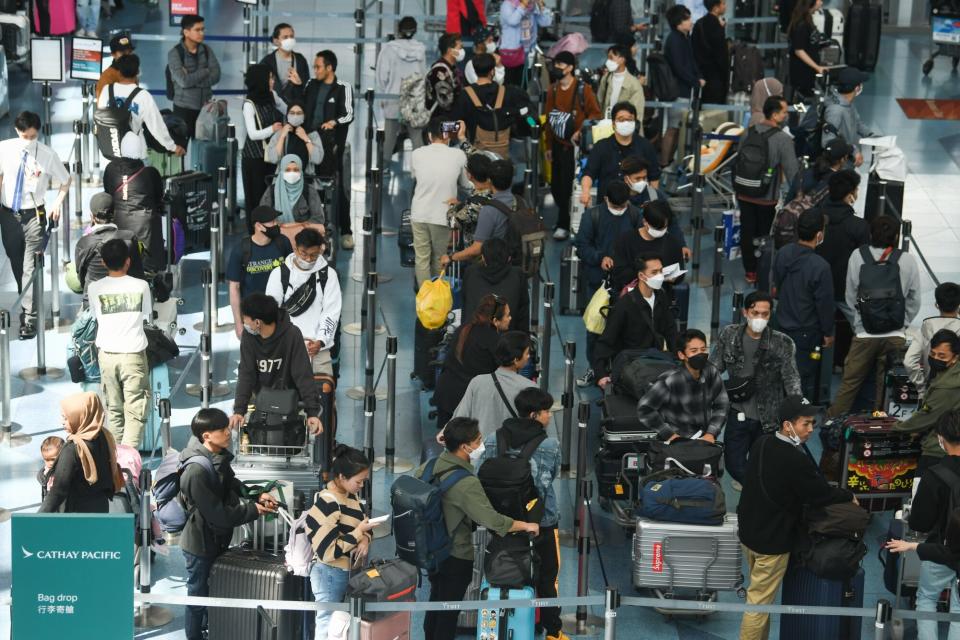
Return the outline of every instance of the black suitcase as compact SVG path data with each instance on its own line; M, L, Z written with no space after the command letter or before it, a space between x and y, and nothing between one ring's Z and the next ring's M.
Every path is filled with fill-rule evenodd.
M791 563L783 579L781 604L790 605L859 608L863 606L864 590L864 572L861 568L854 577L847 582L822 579L803 567ZM844 640L861 640L861 617L797 615L781 615L780 630L780 640L807 640L814 638Z
M560 307L559 311L561 315L582 315L586 308L590 294L587 289L584 265L578 257L574 246L568 245L564 250L561 260L560 275Z
M847 27L844 32L844 41L843 46L846 64L864 71L872 72L877 64L880 44L882 21L882 7L878 4L872 4L867 0L855 0L848 10L845 23Z
M210 597L243 598L262 600L304 600L306 579L290 574L285 567L283 558L263 552L230 549L218 558L211 569L209 581ZM259 632L265 637L273 637L279 640L302 640L304 614L296 611L267 610L269 615L276 627L276 636L271 636L272 632L254 609L234 609L219 607L209 607L208 612L209 640L258 640L258 626L265 627Z
M598 497L613 500L634 500L639 496L640 469L644 466L643 459L646 448L645 444L639 443L623 442L625 443L605 443L597 452L595 456L595 473L597 481Z
M432 391L435 387L435 367L434 363L437 357L437 349L441 342L445 333L445 326L434 330L426 329L417 318L415 323L414 350L414 369L410 377L419 379L423 388Z
M401 213L401 222L397 238L398 245L400 253L400 264L404 267L415 267L415 253L413 245L413 237L411 217L411 213L408 208Z
M604 444L623 442L636 442L649 443L656 439L657 435L655 431L646 430L640 426L637 416L637 399L626 395L607 392L603 397L601 407L601 419L600 423Z
M864 213L865 220L869 221L881 215L888 215L902 220L904 193L904 183L897 181L882 181L875 172L871 172L869 176ZM885 197L893 207L888 206L881 200L881 196Z
M185 172L168 180L168 192L172 199L171 206L173 215L182 221L184 229L186 254L210 249L210 218L216 198L216 189L213 178L210 174L199 172Z

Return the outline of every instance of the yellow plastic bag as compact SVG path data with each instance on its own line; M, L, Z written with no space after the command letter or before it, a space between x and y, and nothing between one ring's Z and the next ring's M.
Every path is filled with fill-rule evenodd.
M583 317L584 323L588 332L598 334L602 334L605 328L606 320L606 310L609 306L610 302L610 296L609 292L605 286L601 285L591 298L585 310Z
M427 329L431 330L438 329L444 326L448 315L451 311L453 306L453 297L450 283L444 279L444 273L442 272L437 278L423 283L416 296L416 313L421 324Z

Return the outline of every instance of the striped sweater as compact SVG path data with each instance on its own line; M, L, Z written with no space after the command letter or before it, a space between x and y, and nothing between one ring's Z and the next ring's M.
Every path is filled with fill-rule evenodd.
M356 495L350 494L344 496L336 494L328 488L318 493L315 503L308 512L306 523L317 561L344 570L350 570L350 555L360 540L361 532L357 530L358 525L364 520L365 516Z

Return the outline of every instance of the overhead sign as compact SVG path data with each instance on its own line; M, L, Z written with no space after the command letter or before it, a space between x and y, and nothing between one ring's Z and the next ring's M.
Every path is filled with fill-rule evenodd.
M11 640L103 640L107 638L132 638L134 634L133 613L134 527L133 514L14 514L12 520L12 631Z
M170 22L171 26L179 26L181 16L194 15L199 14L199 0L170 0L169 4Z

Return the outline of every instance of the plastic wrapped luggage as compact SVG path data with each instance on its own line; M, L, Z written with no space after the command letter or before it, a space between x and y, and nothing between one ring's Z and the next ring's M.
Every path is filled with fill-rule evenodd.
M410 640L411 612L397 612L376 621L361 621L360 632L361 640ZM336 611L331 616L328 626L328 634L325 640L350 640L350 615L343 611Z
M569 245L564 248L561 260L560 277L560 306L559 311L561 315L582 315L585 310L590 294L586 282L584 266L578 257L575 246Z
M211 568L209 582L211 597L246 598L266 601L273 600L304 600L305 578L295 576L287 571L283 557L262 552L231 549L218 557ZM209 625L209 640L258 640L258 628L268 636L280 640L302 640L303 612L268 610L268 614L277 628L276 635L271 636L265 622L258 617L256 610L210 607L208 611Z
M215 177L219 176L219 167L227 167L227 162L228 146L226 141L218 141L193 139L190 143L190 151L192 160L191 164L195 170Z
M806 569L795 564L791 564L783 578L781 601L782 605L792 605L859 608L863 606L864 588L864 572L861 568L850 581L839 581L822 579ZM827 638L839 640L860 640L862 622L860 617L852 617L801 615L783 614L780 620L780 640L808 640L812 638Z
M845 23L856 26L844 31L843 46L846 64L864 71L872 72L877 64L879 52L883 17L881 4L871 4L868 0L855 0L848 9Z
M875 418L867 416L852 416L844 421L843 429L844 439L841 458L841 486L847 488L857 496L867 509L873 511L897 509L900 505L900 500L911 496L913 481L920 454L920 444L908 435L892 431L892 426L898 420L890 417Z
M513 640L535 640L535 610L532 606L512 609L481 609L478 615L476 640L496 640L500 638L509 638ZM531 600L536 596L532 587L525 587L521 589L506 589L496 588L484 583L481 588L481 600Z

